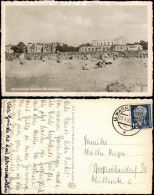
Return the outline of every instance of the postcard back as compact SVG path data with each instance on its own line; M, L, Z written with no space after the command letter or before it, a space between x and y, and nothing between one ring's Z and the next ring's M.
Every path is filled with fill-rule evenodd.
M144 100L136 99L101 99L97 100L49 99L5 99L2 103L2 181L1 190L3 193L24 194L66 193L75 194L73 193L88 194L93 193L97 194L108 193L117 194L144 194L151 193L152 189L152 101L148 99Z

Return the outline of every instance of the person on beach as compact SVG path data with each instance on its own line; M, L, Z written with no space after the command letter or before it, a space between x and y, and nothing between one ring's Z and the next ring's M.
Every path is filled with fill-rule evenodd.
M86 64L82 66L82 69L85 70L89 70L89 66Z
M60 56L60 52L58 50L57 52L57 63L61 63Z
M20 64L23 65L24 63L24 58L25 56L23 52L19 57Z
M45 60L45 56L42 56L41 58L43 62L47 61Z

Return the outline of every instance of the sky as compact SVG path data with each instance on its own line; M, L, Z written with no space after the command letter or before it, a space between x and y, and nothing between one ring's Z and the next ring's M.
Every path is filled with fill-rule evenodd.
M6 35L6 44L12 44L16 45L21 41L26 44L30 42L35 43L39 42L40 43L59 42L69 44L67 45L77 46L84 43L89 43L93 40L113 39L121 36L125 36L128 43L139 42L137 41L143 40L147 41L148 37L148 15L146 6L6 6L6 19L5 23Z

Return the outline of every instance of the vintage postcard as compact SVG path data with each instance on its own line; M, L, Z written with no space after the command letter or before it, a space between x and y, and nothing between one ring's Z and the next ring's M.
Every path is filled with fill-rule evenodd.
M1 50L2 62L2 95L5 96L69 96L123 96L127 97L138 96L152 96L152 85L153 81L152 76L153 53L152 46L152 2L144 1L103 2L95 1L90 2L86 1L78 2L56 2L52 1L34 2L2 2L2 46Z
M148 194L152 193L152 125L153 127L152 117L153 113L152 108L152 100L148 99L143 100L139 99L100 99L96 100L80 99L4 99L2 102L2 149L1 154L2 164L1 191L6 194L52 194L56 193L71 194Z

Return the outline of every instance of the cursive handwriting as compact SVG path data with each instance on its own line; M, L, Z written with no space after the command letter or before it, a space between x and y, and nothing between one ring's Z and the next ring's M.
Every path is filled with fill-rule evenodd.
M12 192L20 193L23 188L25 193L29 190L35 189L36 193L42 193L46 190L46 186L50 186L50 189L57 189L62 187L65 183L74 181L74 142L75 122L74 117L75 111L71 101L67 100L20 100L10 101L6 105L6 114L4 117L6 129L5 127L6 134L5 139L5 177L4 193ZM12 127L13 131L10 131Z
M11 108L12 106L10 101L8 102L7 103L7 116L5 118L7 122L6 123L6 137L5 152L5 174L4 178L5 176L4 192L7 193L10 186L9 175L9 164L10 160L9 156L10 150L9 152L10 139L11 123L11 114L10 116Z
M84 144L87 145L107 145L107 141L102 138L101 137L99 141L98 139L96 140L90 140L87 136L86 134L84 137Z
M146 166L143 170L143 165L142 163L140 167L139 167L136 165L133 166L135 167L130 167L132 166L128 165L125 167L118 167L118 165L113 165L109 167L107 165L101 166L100 166L96 163L95 162L93 169L93 173L97 173L95 174L102 173L102 174L109 173L126 173L126 174L130 173L134 174L135 178L137 174L140 173L146 173Z
M92 175L92 177L91 181L94 183L98 183L99 185L99 183L112 184L123 184L122 180L118 177L115 179L111 179L107 177L101 177L103 178L96 176L98 175Z

